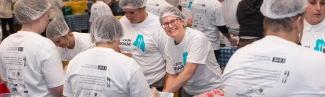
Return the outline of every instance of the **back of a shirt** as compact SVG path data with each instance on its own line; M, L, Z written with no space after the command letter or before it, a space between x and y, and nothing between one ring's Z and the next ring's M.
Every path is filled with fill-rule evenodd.
M325 96L325 79L322 74L324 74L325 65L325 55L311 51L294 43L275 36L266 36L266 37L254 43L243 48L238 50L231 58L228 63L226 68L222 79L225 95L225 97L321 97Z
M219 32L220 32L217 26L224 26L225 24L223 16L222 6L220 2L217 0L193 0L192 11L193 20L193 24L192 25L193 29L196 29L204 33L211 43L214 50L218 50L220 47L220 39Z
M67 69L66 76L66 81L64 87L64 95L68 97L150 97L150 91L149 86L140 68L136 62L132 59L122 54L116 52L112 49L108 48L95 47L79 54L74 58L70 62Z
M20 31L6 38L2 43L0 47L0 67L1 75L2 79L8 81L7 85L12 93L17 92L24 97L53 97L48 88L54 88L63 85L64 74L62 64L58 53L55 49L55 45L48 39L38 34L31 32Z

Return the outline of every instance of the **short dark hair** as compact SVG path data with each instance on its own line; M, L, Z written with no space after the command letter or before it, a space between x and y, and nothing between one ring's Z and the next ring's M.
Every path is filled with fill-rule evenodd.
M265 16L263 23L265 32L266 31L278 32L280 31L291 32L293 29L292 23L297 19L298 19L299 15L300 16L302 15L300 14L297 15L292 17L289 17L281 19L274 19L266 17Z

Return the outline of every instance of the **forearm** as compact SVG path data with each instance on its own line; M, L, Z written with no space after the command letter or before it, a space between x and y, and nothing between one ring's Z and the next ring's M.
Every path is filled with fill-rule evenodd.
M227 27L225 25L223 26L217 26L217 27L223 35L225 35L229 40L230 36L230 35Z
M191 79L195 72L197 67L197 64L190 63L186 63L186 64L183 70L180 74L172 76L168 76L173 79L169 79L167 78L168 81L166 82L168 82L166 88L163 90L166 92L175 92L181 88L187 81Z
M167 78L166 85L165 89L162 91L167 92L171 92L171 93L175 92L180 89L183 85L184 84L189 80L191 79L191 75L187 75L181 74L176 77L174 78Z

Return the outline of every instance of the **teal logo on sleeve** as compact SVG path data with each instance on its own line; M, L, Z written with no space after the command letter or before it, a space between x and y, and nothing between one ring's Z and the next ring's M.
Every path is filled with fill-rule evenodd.
M145 52L145 44L143 35L139 34L140 35L137 35L136 39L133 44L135 46L143 52Z
M324 52L325 42L323 39L317 39L316 42L314 49L315 51Z
M183 55L183 65L185 65L187 61L188 53L189 52L184 52Z

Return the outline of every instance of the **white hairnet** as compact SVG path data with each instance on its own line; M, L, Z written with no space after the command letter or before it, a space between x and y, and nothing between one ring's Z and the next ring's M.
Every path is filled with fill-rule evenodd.
M307 0L264 0L262 5L260 9L263 15L269 18L275 19L279 19L289 17L295 16L301 13L303 13L307 4Z
M185 20L185 16L183 14L178 8L174 7L167 7L167 8L163 10L160 14L160 22L162 22L162 19L165 17L170 16L174 16L179 18L183 20Z
M89 23L90 22L94 21L95 18L100 16L109 15L113 15L113 14L110 8L107 4L102 1L97 1L93 6L92 4L91 10L91 14L89 19Z
M119 2L119 6L123 9L124 8L128 8L132 9L141 8L145 7L146 3L146 0L120 0Z
M112 41L117 40L123 36L123 32L122 27L120 23L114 16L110 15L105 15L107 16L101 16L95 19L95 21L93 21L90 30L91 38L93 42L114 42Z
M39 18L50 9L50 5L48 1L49 0L19 0L15 3L14 8L14 12L15 16L19 22L24 24L25 23L31 23L33 21L37 20Z
M64 19L65 18L59 17L58 17L54 19L48 24L46 31L46 37L50 38L50 39L59 37L67 35L70 30Z

